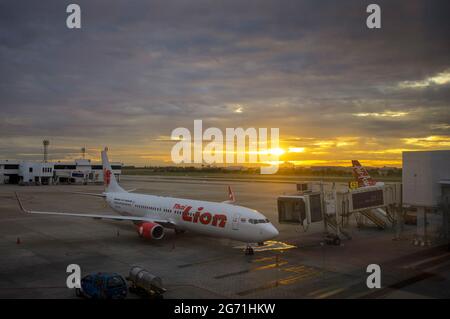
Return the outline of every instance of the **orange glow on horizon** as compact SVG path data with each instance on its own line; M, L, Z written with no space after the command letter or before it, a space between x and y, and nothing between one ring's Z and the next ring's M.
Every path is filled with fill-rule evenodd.
M266 164L278 164L286 166L351 166L351 160L358 159L366 166L380 167L387 166L402 167L402 151L423 151L443 149L450 149L450 137L443 135L430 135L430 136L389 139L345 136L326 139L309 137L303 138L289 136L280 138L279 147L253 151L247 145L245 150L247 162L250 154L257 154L259 162L249 163L223 163L211 164L215 166L231 166L235 165L256 167ZM155 140L149 140L144 145L110 145L110 157L112 161L140 167L145 166L178 166L171 161L171 150L176 141L169 141L160 138ZM67 152L71 149L77 149L78 147L65 145L57 148L64 151L64 153L50 152L50 161L72 161L82 156L78 151ZM94 162L100 162L100 151L104 146L95 146L91 145L87 150L86 158L90 158ZM230 153L235 154L237 150L227 151L224 144L223 150L216 152L225 159L225 155ZM40 154L34 152L18 154L27 157ZM181 166L198 166L198 164L182 163Z

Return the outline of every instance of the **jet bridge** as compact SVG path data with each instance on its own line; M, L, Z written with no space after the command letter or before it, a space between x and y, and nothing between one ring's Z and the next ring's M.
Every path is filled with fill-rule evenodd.
M385 229L390 225L394 224L401 206L401 183L393 183L380 186L375 186L365 187L338 193L336 195L336 213L341 216L349 216L352 214L357 214L356 216L359 225L363 225L366 220L369 221L381 229Z
M305 226L312 223L322 221L323 217L322 202L321 193L317 192L303 192L296 195L284 195L278 197L278 204L279 222L281 223L300 224Z
M337 238L344 237L351 239L349 232L344 229L348 227L350 215L354 214L359 225L364 224L367 220L381 229L387 228L389 225L393 225L398 216L401 212L401 196L402 192L400 183L394 183L377 186L364 187L356 189L340 186L339 192L335 183L310 182L297 185L298 194L282 195L278 197L278 207L279 223L293 224L302 225L306 230L311 223L323 222L326 234L332 229Z

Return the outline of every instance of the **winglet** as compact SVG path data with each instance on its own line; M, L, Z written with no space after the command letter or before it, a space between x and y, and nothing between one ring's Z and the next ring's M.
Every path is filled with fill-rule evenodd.
M229 202L235 202L235 196L230 185L228 187L228 196Z
M18 192L15 192L15 196L18 202L19 208L20 206L21 211L25 212L29 212L28 211L24 209L23 205L17 193Z

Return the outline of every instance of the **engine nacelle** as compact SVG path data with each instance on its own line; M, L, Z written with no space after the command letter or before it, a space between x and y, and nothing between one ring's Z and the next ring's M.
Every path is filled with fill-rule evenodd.
M151 239L156 239L158 240L163 238L164 234L164 228L160 225L155 223L149 222L145 222L138 225L138 232L140 237Z

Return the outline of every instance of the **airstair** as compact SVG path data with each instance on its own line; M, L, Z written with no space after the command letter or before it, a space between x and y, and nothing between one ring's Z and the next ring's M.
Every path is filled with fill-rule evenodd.
M370 210L365 210L358 212L374 224L379 228L381 229L385 229L389 226L388 225L386 220L390 220L390 215L384 216L381 213L374 209Z

